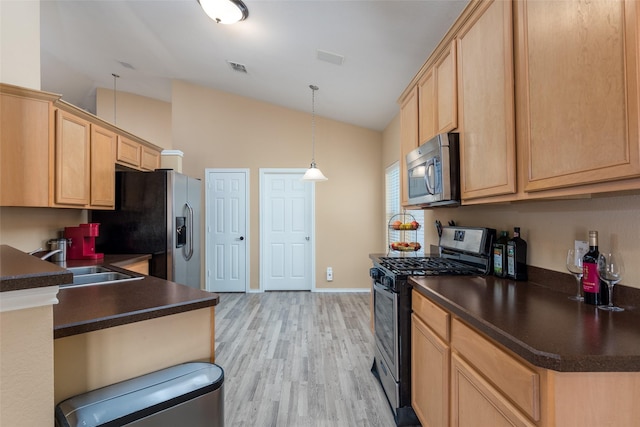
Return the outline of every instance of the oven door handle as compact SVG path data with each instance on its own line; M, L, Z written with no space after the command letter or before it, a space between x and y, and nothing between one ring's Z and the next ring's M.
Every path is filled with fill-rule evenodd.
M393 297L393 293L390 288L381 284L375 281L374 286L374 290L378 292L380 292L391 298Z

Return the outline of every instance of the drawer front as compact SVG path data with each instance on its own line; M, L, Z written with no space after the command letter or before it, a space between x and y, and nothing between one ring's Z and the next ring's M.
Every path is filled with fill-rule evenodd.
M442 339L448 343L450 340L450 324L449 319L451 315L442 309L418 292L414 290L412 296L412 311Z
M452 331L452 347L503 394L534 420L538 421L540 417L540 396L539 375L533 370L467 326L457 319L453 319L451 327Z

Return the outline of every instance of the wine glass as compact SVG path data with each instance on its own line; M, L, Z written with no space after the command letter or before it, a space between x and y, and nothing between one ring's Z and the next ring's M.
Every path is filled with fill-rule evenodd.
M597 306L601 309L615 312L624 311L624 309L613 305L613 286L621 281L624 270L624 266L622 258L619 254L611 253L603 253L599 255L597 267L599 278L606 283L608 287L609 302L608 305Z
M568 298L575 301L584 301L584 298L581 293L582 289L582 285L581 281L583 274L583 257L585 253L583 248L577 249L569 249L567 253L566 266L569 272L575 277L577 284L577 294Z

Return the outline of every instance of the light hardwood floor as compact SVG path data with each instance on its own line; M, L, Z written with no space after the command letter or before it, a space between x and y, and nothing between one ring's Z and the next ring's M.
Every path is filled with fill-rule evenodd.
M348 427L356 426L387 427L395 426L390 408L381 388L370 371L373 358L373 338L369 325L369 293L356 293L267 292L256 294L220 294L220 302L216 309L216 362L225 371L225 427L243 426Z

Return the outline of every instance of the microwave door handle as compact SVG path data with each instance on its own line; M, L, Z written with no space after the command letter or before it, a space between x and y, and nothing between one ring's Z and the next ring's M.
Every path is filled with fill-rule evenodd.
M430 177L435 177L435 167L433 159L430 159L427 164L427 165L424 178L427 190L427 192L431 195L435 195L435 187L431 182Z

